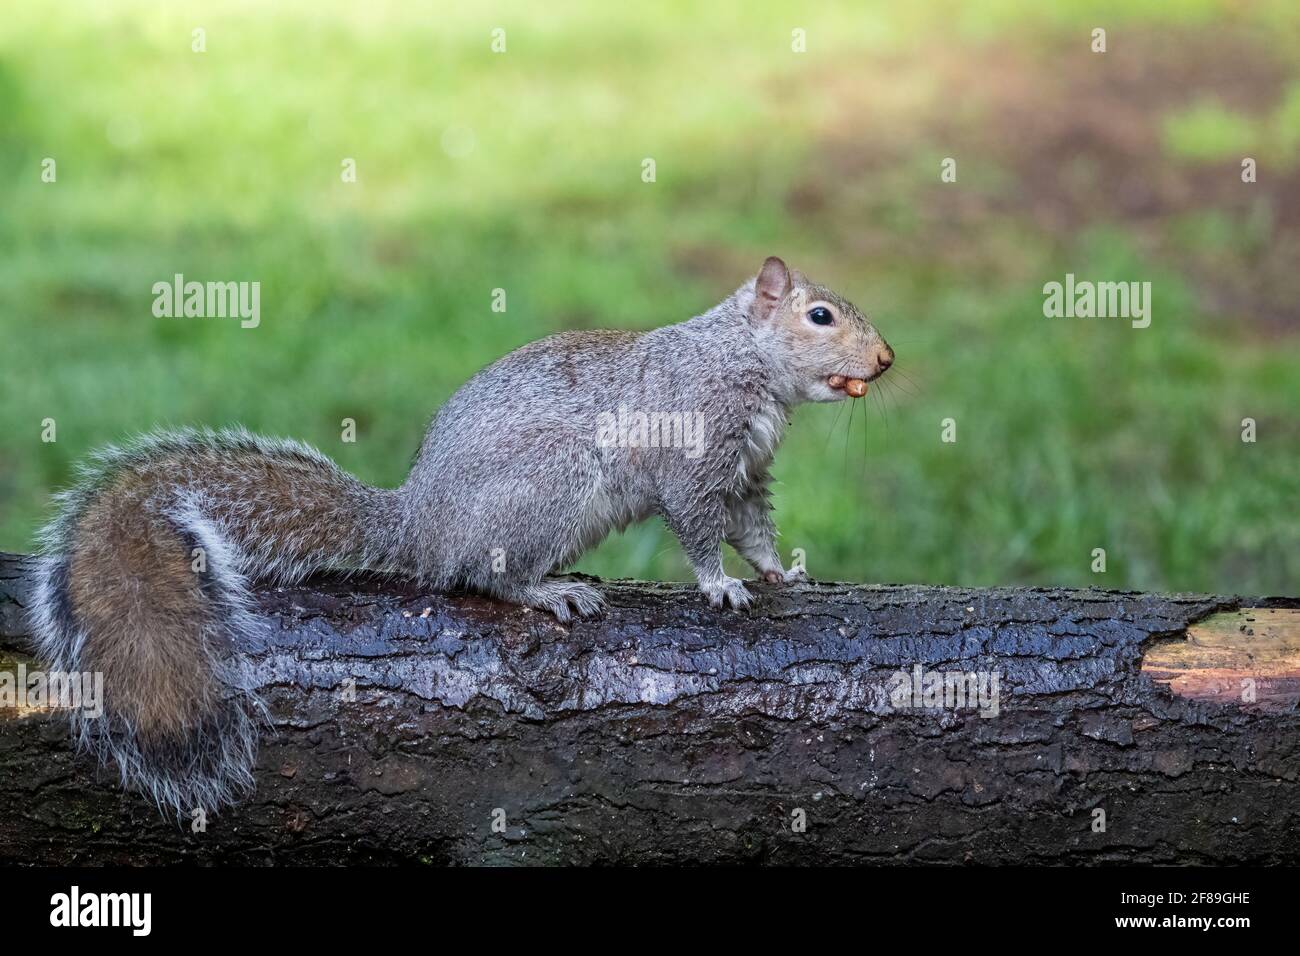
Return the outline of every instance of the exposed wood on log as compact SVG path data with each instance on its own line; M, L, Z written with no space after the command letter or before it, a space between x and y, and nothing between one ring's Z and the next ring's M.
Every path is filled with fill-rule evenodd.
M1144 656L1142 671L1155 680L1165 683L1175 695L1282 712L1294 711L1300 701L1300 609L1246 607L1214 616L1189 627L1185 641L1159 643Z
M750 614L714 611L687 585L610 583L608 616L566 628L543 615L470 596L433 596L401 581L325 579L258 594L266 631L244 646L276 724L262 747L257 793L241 806L210 818L205 833L178 826L72 753L60 714L0 712L0 862L381 862L526 863L661 862L1300 863L1300 718L1293 705L1179 697L1143 669L1143 655L1186 644L1188 624L1241 606L1237 598L1045 589L755 585L759 600ZM979 706L899 709L919 665L922 680L934 671L998 676L996 716L981 717ZM25 575L19 558L0 558L0 627L17 635ZM0 640L17 661L20 639Z

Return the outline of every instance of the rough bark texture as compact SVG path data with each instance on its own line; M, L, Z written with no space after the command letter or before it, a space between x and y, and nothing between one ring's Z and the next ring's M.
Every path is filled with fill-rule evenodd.
M1236 598L1062 590L847 586L754 587L761 598L751 614L712 611L688 585L611 583L609 616L564 628L543 615L474 598L430 596L403 582L323 580L259 595L267 632L246 646L276 724L263 743L256 796L210 819L205 833L180 827L73 752L58 714L0 712L0 863L230 862L293 863L412 862L490 864L730 862L779 863L1300 863L1300 718L1294 705L1271 709L1180 698L1142 672L1142 656L1159 642L1183 640L1189 622L1238 605ZM896 711L889 702L889 678L918 664L933 669L994 672L1000 677L1000 713L982 718L973 709ZM21 558L0 557L0 646L14 662L25 581ZM1094 831L1094 809L1105 810L1105 831Z

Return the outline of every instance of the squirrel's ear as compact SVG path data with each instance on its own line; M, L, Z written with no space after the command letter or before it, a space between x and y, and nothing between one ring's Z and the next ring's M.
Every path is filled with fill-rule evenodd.
M773 311L790 290L791 280L789 271L785 263L780 258L772 256L766 259L757 277L755 285L755 295L750 311L751 319L764 320L771 316Z

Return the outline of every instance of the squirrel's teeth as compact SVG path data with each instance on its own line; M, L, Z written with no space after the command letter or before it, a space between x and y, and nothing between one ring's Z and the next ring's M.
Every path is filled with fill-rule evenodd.
M830 388L835 389L839 389L844 387L847 380L844 376L836 374L829 376L827 383Z
M848 379L845 384L845 390L847 394L853 397L858 398L865 396L868 390L868 383L862 379Z

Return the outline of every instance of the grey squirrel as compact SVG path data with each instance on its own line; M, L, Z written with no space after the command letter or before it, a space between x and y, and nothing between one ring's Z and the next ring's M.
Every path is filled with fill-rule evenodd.
M179 813L221 807L251 789L263 705L252 691L233 639L258 627L251 611L250 583L290 584L319 569L366 569L404 574L434 589L467 589L550 612L562 622L601 611L602 595L589 584L552 577L609 534L658 513L678 538L711 605L745 608L752 600L743 582L724 573L720 544L726 540L770 583L801 577L782 568L768 494L769 467L793 406L854 396L892 364L894 352L855 306L772 257L737 291L702 316L647 332L569 331L524 346L477 373L446 402L431 422L406 482L392 490L364 485L306 444L257 437L242 430L161 432L95 455L42 534L42 556L30 622L39 655L56 671L103 673L106 700L101 718L74 717L74 734L105 763L115 762L123 782ZM695 452L640 440L598 441L598 419L620 409L697 417L704 430Z

